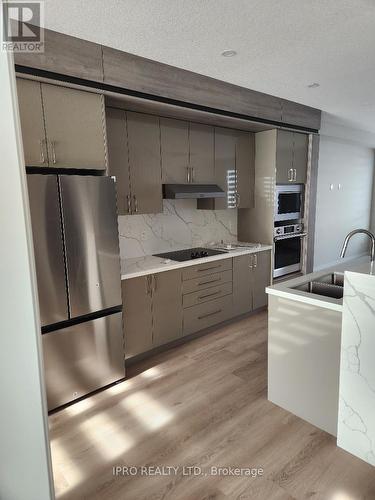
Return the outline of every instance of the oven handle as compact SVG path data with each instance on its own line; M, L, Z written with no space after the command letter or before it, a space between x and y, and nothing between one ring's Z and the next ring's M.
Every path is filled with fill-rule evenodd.
M297 234L287 235L275 236L274 239L275 242L281 240L291 239L296 238L301 238L307 236L307 233L299 233Z

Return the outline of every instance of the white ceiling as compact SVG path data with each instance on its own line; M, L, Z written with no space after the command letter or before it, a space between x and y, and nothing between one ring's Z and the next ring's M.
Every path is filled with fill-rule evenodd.
M345 124L375 133L375 0L76 0L45 0L46 27L55 30L227 81L239 85L317 107L337 117ZM232 58L223 58L220 53L225 49L234 49L239 54ZM306 86L314 82L320 83L320 87L311 89Z

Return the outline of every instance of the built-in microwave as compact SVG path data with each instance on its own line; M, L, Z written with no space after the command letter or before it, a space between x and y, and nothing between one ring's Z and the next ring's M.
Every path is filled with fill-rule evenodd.
M275 209L274 218L275 222L290 220L301 220L303 217L303 204L304 186L300 183L295 185L276 185L276 190Z

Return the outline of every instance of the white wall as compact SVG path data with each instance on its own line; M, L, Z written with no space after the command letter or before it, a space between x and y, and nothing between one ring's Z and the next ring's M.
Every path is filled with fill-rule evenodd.
M372 205L374 170L374 155L375 137L371 134L336 124L323 113L322 122L318 175L316 222L315 237L314 271L334 264L340 260L340 253L343 241L347 233L356 228L369 228L372 209ZM351 240L346 257L351 258L365 254L368 250L368 238L358 235ZM329 189L333 183L333 190Z
M1 403L0 418L0 500L47 500L54 497L53 492L48 436L47 415L40 352L40 331L33 252L27 198L26 183L17 107L13 58L9 58L7 53L0 51L0 79L1 83L0 102L0 143L2 180L0 184L0 224L1 230L0 253L0 393Z

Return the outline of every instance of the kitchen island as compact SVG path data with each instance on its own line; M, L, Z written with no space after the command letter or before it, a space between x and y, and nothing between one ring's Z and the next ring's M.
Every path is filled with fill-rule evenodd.
M337 281L343 283L345 278L344 295L349 290L346 271L351 271L350 275L357 276L369 275L372 271L369 258L363 258L349 262L345 262L332 268L296 278L267 288L269 299L268 374L268 396L269 400L333 435L337 436L339 403L340 358L348 353L341 354L342 342L342 317L349 299L324 295L309 292L310 283L324 283L329 295L335 295L337 288ZM333 294L329 291L332 286ZM348 313L344 312L345 319Z

